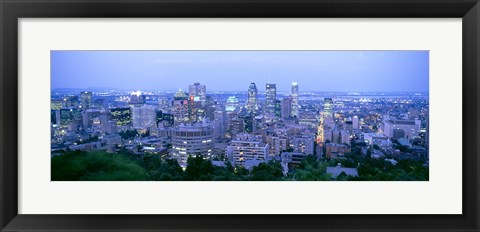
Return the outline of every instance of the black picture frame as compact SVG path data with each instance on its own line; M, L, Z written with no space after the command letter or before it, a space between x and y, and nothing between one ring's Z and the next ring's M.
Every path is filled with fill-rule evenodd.
M1 23L0 28L1 73L0 84L1 91L0 112L0 225L1 231L257 231L429 231L480 231L479 212L479 125L479 78L480 54L479 50L480 34L480 6L477 0L281 0L144 0L140 1L130 0L109 1L105 0L0 0ZM68 18L175 17L212 17L216 18L235 17L243 18L252 17L264 18L269 17L321 17L418 18L462 18L463 55L462 103L463 169L463 214L459 215L30 215L18 214L18 116L18 18Z

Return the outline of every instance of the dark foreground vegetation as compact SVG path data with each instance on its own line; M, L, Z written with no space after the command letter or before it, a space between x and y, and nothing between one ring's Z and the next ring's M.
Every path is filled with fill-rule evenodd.
M227 161L223 167L213 165L210 160L206 160L201 156L188 158L188 167L184 170L178 165L176 160L164 159L157 155L145 154L140 155L124 150L118 153L113 154L100 151L93 152L75 151L69 151L62 154L56 155L51 158L51 181L58 181L287 181L291 180L300 181L325 181L332 180L355 181L409 181L428 180L428 168L421 161L410 159L399 160L395 165L383 158L376 159L353 152L340 159L318 159L314 156L309 156L303 160L301 164L285 176L280 162L272 161L261 164L249 171L243 167L234 167ZM343 172L335 179L325 172L328 166L335 166L340 163L345 167L354 167L358 169L358 177L347 176Z

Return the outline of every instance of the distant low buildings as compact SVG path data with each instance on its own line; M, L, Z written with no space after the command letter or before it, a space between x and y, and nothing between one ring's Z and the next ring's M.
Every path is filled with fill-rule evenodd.
M351 148L348 146L344 144L330 143L328 143L324 146L326 146L326 156L329 157L343 156L344 155L347 153L351 152Z
M396 120L390 119L392 120L388 120L384 121L384 134L390 138L394 137L398 139L402 137L408 140L412 139L417 136L419 136L420 126L421 128L421 121L417 119L418 120Z

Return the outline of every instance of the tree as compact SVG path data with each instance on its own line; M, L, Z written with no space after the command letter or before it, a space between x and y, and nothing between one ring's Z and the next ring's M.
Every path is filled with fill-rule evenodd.
M187 160L187 167L185 171L185 180L193 181L196 180L200 180L204 181L211 180L213 176L214 170L214 168L210 160L204 160L203 156L202 155L199 155L195 156L189 156Z
M251 180L256 181L277 181L282 179L283 175L283 169L280 163L280 162L275 161L271 160L267 163L261 163L257 166L252 169L251 174Z
M331 180L331 176L326 173L327 162L318 162L315 156L307 156L307 157L303 159L299 167L295 169L295 173L292 177L293 180L304 181L326 181Z
M52 181L124 181L139 181L147 179L147 174L145 170L135 162L120 154L112 154L98 151L96 152L72 151L74 152L68 152L62 155L55 156L51 158L51 177Z

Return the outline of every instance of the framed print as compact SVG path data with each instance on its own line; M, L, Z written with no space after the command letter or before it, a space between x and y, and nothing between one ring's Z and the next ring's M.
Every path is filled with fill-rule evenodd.
M367 230L406 231L479 231L478 217L478 90L478 46L479 6L477 1L322 1L162 1L10 1L1 1L1 166L1 231L100 230L161 231L200 230L262 230L363 231Z

